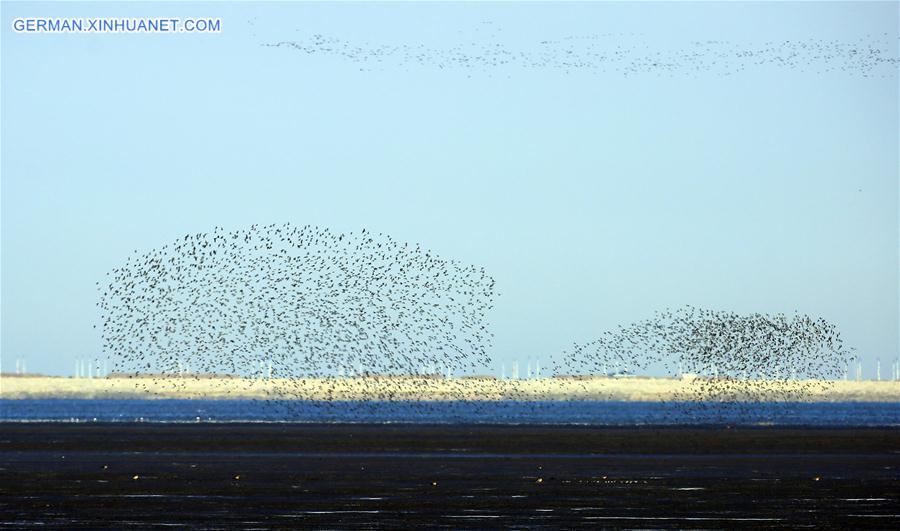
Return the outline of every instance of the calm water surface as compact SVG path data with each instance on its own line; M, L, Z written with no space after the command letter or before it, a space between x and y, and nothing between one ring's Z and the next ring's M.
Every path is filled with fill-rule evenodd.
M192 422L202 421L227 422L247 421L266 422L407 423L572 424L605 425L708 425L845 426L900 426L900 403L779 403L723 404L571 401L536 402L503 401L499 402L333 402L299 401L272 402L248 400L133 400L27 399L23 400L0 400L0 421L48 421L81 422L99 421Z

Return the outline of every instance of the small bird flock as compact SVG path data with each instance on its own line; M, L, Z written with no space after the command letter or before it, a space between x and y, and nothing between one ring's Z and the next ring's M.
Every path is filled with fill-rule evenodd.
M420 246L399 242L386 235L369 232L341 233L309 225L297 226L285 223L230 231L217 227L210 233L189 234L169 244L142 254L137 252L108 274L107 282L98 283L101 339L116 371L137 378L137 384L150 393L159 378L174 386L186 376L227 375L253 381L266 380L271 401L304 395L303 382L323 378L339 386L341 376L366 376L463 374L489 364L488 352L492 341L486 318L495 297L495 282L484 269L443 258ZM379 387L380 399L391 400L391 388L382 381Z
M601 33L567 36L556 39L527 41L520 38L508 45L502 37L502 28L488 21L481 23L492 30L462 37L451 46L430 46L423 43L377 44L353 41L323 34L314 34L305 39L262 43L264 47L292 50L308 57L333 58L347 63L362 71L385 71L391 69L430 69L482 74L508 73L514 70L553 70L569 74L581 72L627 76L648 74L663 77L697 77L701 75L729 76L755 69L778 69L819 74L836 73L853 76L887 78L896 76L898 64L896 36L870 34L851 41L815 38L743 43L721 40L696 40L665 47L650 43L639 33Z
M656 312L653 317L605 332L598 339L582 344L576 344L566 352L555 369L557 373L572 374L634 375L651 369L660 370L675 376L689 375L691 379L686 391L674 399L689 404L743 403L785 401L800 401L809 393L824 389L842 375L851 353L844 345L836 326L822 319L798 314L789 317L782 313L772 315L757 313L747 315L687 306L678 309Z

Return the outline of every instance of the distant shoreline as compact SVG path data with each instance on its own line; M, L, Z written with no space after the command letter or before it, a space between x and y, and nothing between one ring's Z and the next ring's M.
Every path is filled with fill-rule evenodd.
M122 377L90 378L2 375L0 379L0 399L68 398L73 399L269 399L292 400L403 400L421 401L580 400L653 402L679 400L721 400L723 396L709 391L710 385L725 388L714 380L702 378L663 378L563 377L523 380L506 380L474 377L450 379L422 377L375 377L287 379L250 379L231 377L203 377L132 378ZM900 402L900 381L763 381L749 380L728 383L729 398L750 401L766 400L784 401L787 396L801 402Z

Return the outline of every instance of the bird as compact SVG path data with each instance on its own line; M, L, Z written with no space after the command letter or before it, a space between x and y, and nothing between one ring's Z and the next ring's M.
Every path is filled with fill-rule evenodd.
M302 58L326 58L355 72L413 71L432 70L446 75L465 74L466 78L503 76L509 78L516 74L529 72L556 73L567 76L582 74L607 77L698 78L702 76L728 78L754 71L791 71L818 76L893 77L900 62L896 56L895 47L886 34L861 36L857 38L807 38L751 41L747 42L716 39L673 41L662 47L640 32L598 32L562 35L552 38L521 35L516 39L507 38L502 25L491 21L459 32L456 42L434 45L418 42L379 43L363 42L339 36L316 33L299 40L284 40L261 43L262 47L299 53Z
M790 317L783 313L770 314L756 313L743 315L732 312L703 309L688 305L679 308L657 311L652 317L603 332L598 339L584 343L576 343L564 352L555 363L554 371L560 374L606 375L608 367L630 375L656 367L676 377L687 372L694 374L675 395L672 401L678 419L718 421L737 414L747 418L764 415L764 410L752 406L759 403L804 401L812 394L830 388L846 363L850 352L844 345L836 326L823 319L797 313Z
M464 378L493 363L492 309L499 294L496 280L481 266L447 258L418 243L403 242L379 231L342 232L309 224L275 223L188 233L161 246L129 254L97 284L99 316L97 326L105 353L113 362L114 372L130 376L139 392L149 395L183 392L202 380L217 397L251 396L269 410L269 418L302 419L312 414L331 418L336 410L362 418L408 411L425 420L462 411L516 418L516 412L465 397L484 392L478 379ZM658 310L645 319L600 330L593 339L563 348L553 357L552 372L559 377L570 376L583 390L598 377L661 370L676 376L692 373L662 410L671 419L715 420L738 415L766 416L754 403L801 401L827 387L842 370L849 354L834 323L801 313L741 313L688 306ZM498 387L501 399L536 412L549 407L542 396L512 383ZM456 401L445 407L437 401L413 399L447 393ZM463 376L448 385L444 376L448 372Z
M97 285L101 315L98 325L105 353L113 360L114 371L133 377L142 393L183 391L192 381L205 380L220 396L232 396L256 389L260 401L296 419L297 398L322 398L326 409L336 402L343 408L367 409L366 403L349 404L340 400L350 380L337 375L352 373L364 396L387 402L404 399L404 387L412 384L416 392L427 393L431 367L443 367L457 375L490 363L491 334L488 317L495 295L495 281L480 267L445 258L418 244L411 245L374 231L338 232L313 225L256 224L230 231L218 226L207 232L188 233L163 246L130 255Z

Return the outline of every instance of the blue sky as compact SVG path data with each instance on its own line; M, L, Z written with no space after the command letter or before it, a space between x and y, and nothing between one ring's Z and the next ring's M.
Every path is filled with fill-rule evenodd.
M496 45L532 58L542 55L541 41L575 42L579 54L625 46L646 58L698 49L693 42L726 41L713 48L759 50L771 43L843 43L843 50L885 45L888 57L897 57L897 3L438 4L434 3L349 4L6 4L2 5L2 357L4 370L24 356L31 371L70 375L75 357L99 354L95 283L136 249L145 252L190 232L281 222L322 225L341 232L369 228L487 268L501 291L493 316L496 363L550 358L575 341L588 341L611 327L651 316L654 310L687 304L740 312L799 312L823 317L839 325L847 342L864 354L868 376L875 358L894 359L898 354L898 100L896 62L864 72L731 61L747 68L724 75L721 65L698 72L684 68L625 75L620 70L513 65L465 69L391 59L364 68L350 59L264 44L308 41L317 33L369 50L380 45L483 50ZM24 35L11 32L12 19L27 16L221 17L224 31L208 35ZM551 48L555 58L569 48Z

